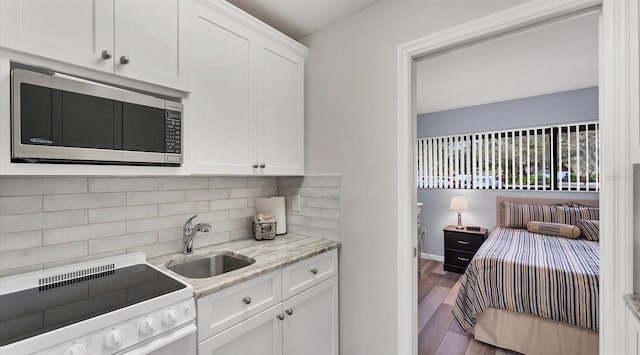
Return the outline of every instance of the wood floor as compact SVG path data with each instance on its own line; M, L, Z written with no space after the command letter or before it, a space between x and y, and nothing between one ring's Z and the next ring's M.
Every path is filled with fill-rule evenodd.
M497 348L474 340L471 334L464 332L453 318L452 311L458 291L460 274L449 272L443 270L443 263L419 258L420 270L421 270L418 283L418 355L515 355L516 353Z

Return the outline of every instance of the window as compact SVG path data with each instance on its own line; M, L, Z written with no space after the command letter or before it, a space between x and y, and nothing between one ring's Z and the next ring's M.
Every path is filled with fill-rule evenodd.
M418 188L496 189L543 190L588 191L599 191L599 154L598 122L585 122L573 124L528 128L430 138L419 138L417 144Z

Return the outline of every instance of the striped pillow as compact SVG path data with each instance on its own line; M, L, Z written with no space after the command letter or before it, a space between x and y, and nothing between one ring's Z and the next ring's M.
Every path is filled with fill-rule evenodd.
M599 220L599 208L589 207L574 207L559 206L557 209L557 223L569 224L572 225L577 226L579 220Z
M573 239L579 238L581 235L581 231L578 227L571 225L555 223L550 223L534 221L530 221L527 225L527 229L529 232L553 236L556 236Z
M520 228L524 229L527 228L527 223L531 221L537 221L553 223L557 223L557 207L560 205L537 205L508 202L506 201L502 203L505 209L504 227L516 228Z
M599 241L599 220L589 220L579 219L578 222L578 226L582 232L582 235L588 240L595 241Z

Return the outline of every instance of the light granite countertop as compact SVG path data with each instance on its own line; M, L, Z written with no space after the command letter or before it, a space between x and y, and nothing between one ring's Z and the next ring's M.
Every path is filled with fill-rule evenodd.
M273 240L257 241L253 239L243 239L206 247L194 249L193 255L185 255L181 253L176 253L148 259L148 262L175 277L192 285L194 290L194 297L197 299L272 271L339 247L340 243L333 241L291 234L278 236ZM255 263L239 269L209 278L195 279L188 278L173 272L164 265L168 263L173 264L211 254L217 251L226 251L246 256L255 259Z
M626 294L623 296L627 306L632 312L638 321L640 321L640 295L634 294Z

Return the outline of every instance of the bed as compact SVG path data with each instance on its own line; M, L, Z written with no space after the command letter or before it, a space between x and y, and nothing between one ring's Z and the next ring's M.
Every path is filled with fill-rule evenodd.
M497 225L471 261L461 279L460 290L453 311L454 316L461 328L474 334L475 339L492 345L526 354L598 354L598 331L599 243L582 239L571 239L528 232L527 229L503 227L509 218L504 204L524 203L529 205L598 207L598 201L588 200L558 200L497 197Z

